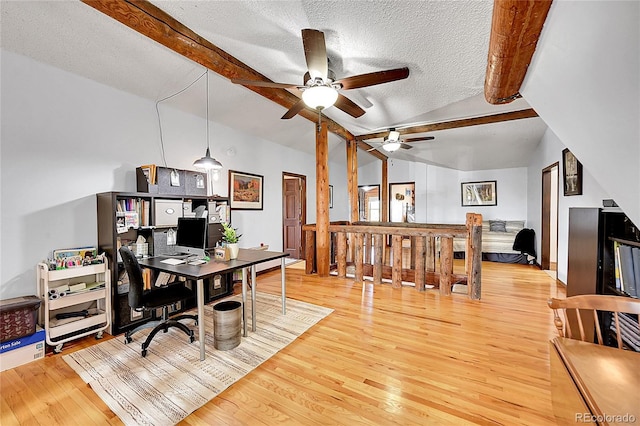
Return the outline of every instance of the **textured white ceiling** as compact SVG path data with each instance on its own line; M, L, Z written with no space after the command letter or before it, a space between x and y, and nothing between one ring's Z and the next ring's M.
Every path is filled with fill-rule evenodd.
M324 31L331 68L338 78L405 66L409 67L410 75L406 80L342 92L366 110L366 115L356 119L335 108L330 108L323 112L356 135L395 126L453 120L528 108L524 98L504 106L487 105L482 96L493 1L451 1L298 1L157 1L153 3L206 39L276 82L300 84L306 69L300 29L312 28ZM78 1L18 2L2 1L2 47L111 86L156 101L181 89L203 72L203 68ZM540 118L430 133L437 139L391 156L465 170L526 166L527 154L537 145L546 127ZM217 122L281 144L314 154L313 123L298 116L290 120L281 120L284 108L211 72L210 78L211 104L210 117ZM203 89L190 91L170 102L175 106L202 116L204 101ZM331 159L338 161L344 158L344 149L339 138L330 136ZM359 155L360 164L374 160L370 154Z

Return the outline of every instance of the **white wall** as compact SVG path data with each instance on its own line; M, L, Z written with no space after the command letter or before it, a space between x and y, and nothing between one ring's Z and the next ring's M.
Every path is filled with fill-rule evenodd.
M558 0L553 2L526 78L520 92L555 134L576 156L583 165L618 204L634 223L640 224L640 77L640 1L576 1Z
M561 162L562 151L565 147L557 136L550 129L545 132L542 140L531 159L528 169L528 186L526 190L531 201L528 206L527 215L528 226L536 231L536 249L539 256L541 249L541 227L542 209L541 205L542 195L542 170L547 167L557 162ZM602 207L602 200L610 197L598 183L587 168L583 166L583 195L575 196L565 196L561 185L558 200L558 227L557 278L566 284L567 270L568 242L568 216L570 207ZM562 166L558 170L562 174Z
M407 162L402 160L389 160L388 183L415 182L416 200L416 221L422 223L465 223L467 212L474 212L482 214L484 219L527 220L527 183L528 175L527 168L517 168L466 172L418 163ZM496 180L497 206L461 207L461 182ZM379 184L381 179L380 162L374 162L358 169L358 185Z
M37 293L35 270L37 263L47 258L54 249L97 245L96 209L96 193L107 191L136 191L135 167L144 164L162 164L155 103L108 87L18 55L2 50L1 74L2 94L1 138L0 271L0 299ZM224 167L214 187L214 193L227 196L228 169L264 175L264 211L232 211L233 225L242 231L241 247L251 247L263 242L275 250L282 249L282 171L307 175L307 222L315 222L315 157L227 128L211 121L211 154L222 162ZM160 104L168 166L193 170L192 162L203 155L206 145L206 127L204 119L183 113ZM232 157L225 154L232 146L236 152Z

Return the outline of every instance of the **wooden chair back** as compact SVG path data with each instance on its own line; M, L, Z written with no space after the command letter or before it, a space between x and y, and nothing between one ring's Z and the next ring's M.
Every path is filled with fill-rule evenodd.
M578 325L580 334L580 340L585 341L584 319L580 311L592 310L598 342L601 346L603 343L598 311L612 312L614 318L618 348L623 349L621 335L619 313L640 314L640 300L633 298L620 296L602 295L577 295L563 299L549 298L548 305L554 312L554 323L560 336L575 339L568 320L567 311L574 310ZM559 312L562 311L562 318ZM640 334L640 325L638 331Z

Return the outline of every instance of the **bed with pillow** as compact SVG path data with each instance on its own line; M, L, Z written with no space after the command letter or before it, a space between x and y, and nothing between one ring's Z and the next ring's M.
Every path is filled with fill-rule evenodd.
M482 225L482 260L506 263L516 263L527 264L534 263L536 256L535 251L533 230L524 230L525 220L485 220ZM454 238L454 254L456 258L464 258L466 243L464 238ZM514 251L514 245L517 236L519 241Z

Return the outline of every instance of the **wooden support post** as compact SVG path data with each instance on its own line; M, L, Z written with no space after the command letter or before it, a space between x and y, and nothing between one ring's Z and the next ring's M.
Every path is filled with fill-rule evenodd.
M392 274L392 288L401 288L402 284L402 235L392 235L392 255L393 259Z
M411 238L415 243L415 268L414 266L415 275L414 273L415 286L418 291L425 291L425 257L426 253L425 246L425 237L421 236L416 237Z
M416 248L416 237L412 236L411 238L410 236L410 264L409 269L415 269Z
M323 120L316 133L316 262L317 272L320 277L325 277L329 276L330 262L330 241L328 228L329 226L329 202L328 149L328 142L327 123Z
M337 255L337 271L338 277L343 278L346 276L346 256L347 252L346 241L346 232L338 232L337 237L338 242Z
M426 248L426 265L425 267L427 272L435 272L436 256L436 239L432 236L428 236L426 242L427 243Z
M355 222L359 220L358 205L358 177L357 154L357 142L352 138L347 138L346 141L347 188L349 197L350 217L350 222Z
M381 284L382 280L383 250L384 250L383 243L383 234L374 234L374 255L373 278L373 284Z
M315 270L315 230L305 230L305 274L312 274Z
M440 278L439 287L440 295L451 295L451 285L453 270L453 237L443 237L440 240Z
M363 233L354 233L353 236L355 248L354 247L354 252L355 260L354 258L355 270L355 283L363 283Z

